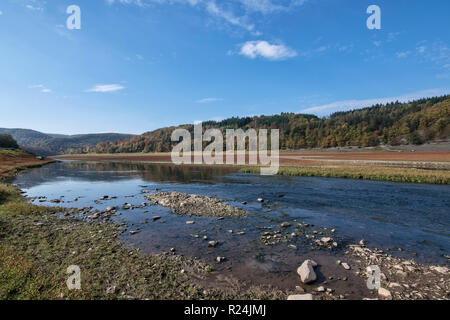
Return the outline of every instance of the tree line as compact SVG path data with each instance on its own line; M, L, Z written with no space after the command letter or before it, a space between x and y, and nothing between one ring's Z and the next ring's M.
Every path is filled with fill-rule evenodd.
M203 123L203 129L216 128L223 130L240 128L246 130L250 128L259 129L280 129L280 149L321 148L354 146L361 147L371 147L381 145L421 144L441 139L448 139L450 134L450 95L438 97L427 98L405 103L396 102L343 112L337 112L323 119L313 115L289 113L282 113L278 115L246 117L235 117L219 121L208 121ZM193 125L184 125L177 127L169 127L156 130L128 139L111 142L100 143L91 151L99 153L169 152L176 143L171 142L171 135L174 129L183 128L193 132Z

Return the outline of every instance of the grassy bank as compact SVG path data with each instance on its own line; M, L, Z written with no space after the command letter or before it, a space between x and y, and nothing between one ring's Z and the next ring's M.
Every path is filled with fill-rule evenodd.
M380 167L366 166L355 166L313 167L290 167L286 166L281 168L277 174L287 176L324 177L329 178L339 178L362 179L382 181L413 183L446 184L450 184L450 171L442 170L428 170L409 168ZM249 173L259 173L261 169L254 167L250 168L244 168L239 171Z
M36 206L29 203L14 186L0 182L0 299L219 299L259 299L286 298L285 293L267 288L245 286L241 283L236 283L220 289L210 289L204 286L213 269L201 261L167 253L149 256L141 253L137 250L126 248L120 241L121 230L114 223L90 222L82 221L64 214L65 210L61 208ZM69 290L66 284L69 275L65 273L70 265L78 265L81 270L81 290ZM14 166L9 165L8 172L16 172Z
M24 170L29 168L38 167L55 161L52 159L44 159L40 160L36 158L36 156L25 151L18 149L13 150L5 149L0 148L0 180L3 180L9 177L17 174Z

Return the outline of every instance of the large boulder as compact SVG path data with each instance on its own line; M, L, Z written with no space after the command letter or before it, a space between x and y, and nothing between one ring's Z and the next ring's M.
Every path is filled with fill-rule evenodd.
M306 284L313 282L317 279L317 277L314 271L314 266L318 264L308 259L303 262L301 266L297 269L297 272L300 277L301 281Z

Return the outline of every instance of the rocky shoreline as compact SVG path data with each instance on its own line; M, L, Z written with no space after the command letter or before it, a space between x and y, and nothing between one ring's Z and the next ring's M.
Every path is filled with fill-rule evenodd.
M446 266L428 265L423 265L411 260L395 257L386 253L379 249L371 249L366 247L363 240L359 245L348 245L345 254L348 258L344 261L336 260L336 265L342 267L349 275L353 274L367 284L367 296L360 299L367 300L450 300L450 270ZM345 294L336 294L331 284L335 277L328 274L321 274L326 281L317 282L320 275L316 274L319 264L311 259L306 259L297 269L300 285L296 287L297 293L288 296L288 300L317 300L326 299L339 300L346 299ZM337 280L347 280L346 277Z
M358 245L349 245L346 254L351 256L357 265L354 269L354 273L367 280L372 275L368 272L367 268L371 266L378 266L380 270L380 275L381 289L377 289L379 297L385 299L408 300L438 300L450 298L450 269L444 266L430 265L423 265L411 260L394 257L379 249L368 249L362 242Z
M235 217L239 217L248 215L248 212L239 208L227 204L217 198L177 192L160 192L153 194L147 194L145 198L155 204L172 209L176 213L196 216L217 217L222 218Z

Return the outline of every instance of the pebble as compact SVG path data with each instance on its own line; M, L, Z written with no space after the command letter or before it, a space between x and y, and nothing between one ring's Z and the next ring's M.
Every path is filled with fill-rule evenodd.
M214 248L218 245L218 241L209 241L208 244L208 246Z
M300 301L309 300L314 300L312 294L301 294L297 295L289 295L287 300L302 300Z
M342 267L347 270L350 270L351 268L347 263L343 262L342 264L341 262Z
M378 294L381 298L388 299L392 299L392 296L390 291L384 288L380 287L378 290Z

